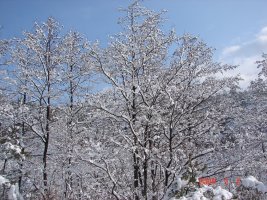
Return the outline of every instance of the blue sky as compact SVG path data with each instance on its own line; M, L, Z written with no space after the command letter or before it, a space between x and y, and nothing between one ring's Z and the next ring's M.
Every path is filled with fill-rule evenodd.
M255 60L260 59L261 54L267 51L267 0L147 0L142 3L150 9L157 11L165 8L168 12L164 15L167 19L164 29L174 28L178 34L190 33L200 37L211 46L217 49L215 53L215 59L232 64L238 64L240 66L236 73L240 73L245 80L242 84L247 85L249 81L255 78L257 73ZM108 41L108 36L112 35L121 30L116 21L123 14L117 11L119 7L125 7L132 1L128 0L0 0L0 24L2 28L0 31L0 39L21 36L22 31L27 30L31 30L35 21L40 22L45 21L49 16L53 16L64 26L64 30L75 30L80 32L90 40L99 40L102 46L106 45Z

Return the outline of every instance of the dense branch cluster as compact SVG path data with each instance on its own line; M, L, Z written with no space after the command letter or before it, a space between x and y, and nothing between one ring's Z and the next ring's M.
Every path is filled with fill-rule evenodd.
M190 35L177 36L173 31L166 33L161 30L162 14L150 11L135 2L125 9L125 17L120 20L123 32L112 37L109 46L102 48L96 43L90 43L78 33L72 31L64 35L61 32L61 26L52 17L42 24L35 23L33 32L25 32L23 38L0 41L1 82L0 129L0 190L2 198L19 199L80 199L155 200L187 197L198 188L198 177L214 177L218 180L228 177L240 177L248 175L254 175L264 182L266 170L266 112L267 107L266 82L266 54L258 64L262 71L259 76L246 91L238 91L238 77L225 77L224 73L236 67L219 63L213 61L213 49L197 38ZM231 197L225 190L208 188L204 191L212 191L216 196L219 190Z

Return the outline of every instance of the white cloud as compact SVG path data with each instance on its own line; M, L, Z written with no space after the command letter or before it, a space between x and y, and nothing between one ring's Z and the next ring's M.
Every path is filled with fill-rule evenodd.
M261 57L262 53L267 53L267 26L265 27L264 27L256 34L254 36L251 40L230 46L224 48L221 54L220 60L221 62L240 66L230 73L233 75L239 74L243 81L240 82L240 86L243 88L247 87L251 81L256 79L259 72L259 70L257 67L256 61L258 61L262 59Z
M260 42L265 43L267 43L267 27L266 27L262 28L262 29L258 35L257 38Z
M260 34L267 34L267 26L263 28L262 28L260 32Z
M223 54L224 56L227 55L231 54L238 51L240 48L240 46L239 45L235 45L233 46L227 47L223 50Z

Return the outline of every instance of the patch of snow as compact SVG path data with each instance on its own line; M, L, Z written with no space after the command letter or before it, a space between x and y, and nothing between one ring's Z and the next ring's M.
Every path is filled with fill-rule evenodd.
M208 191L212 192L214 196L213 196L212 200L229 200L233 197L232 193L228 192L227 190L223 189L219 186L217 188L213 189L213 188L209 186L205 186L201 188L199 188L194 192L190 194L185 197L182 197L178 199L181 200L209 200L208 198L204 196L204 193Z
M248 188L255 189L260 192L262 193L266 193L267 191L267 186L262 183L263 182L258 181L255 177L251 176L246 177L248 178L242 179L241 178L241 183L244 187Z
M20 154L21 152L21 148L19 146L11 144L12 143L8 142L5 144L7 150L13 150L16 154Z
M217 187L213 190L213 192L215 196L214 195L213 200L229 200L233 197L232 193L231 193L228 191L224 189L223 189L219 186Z
M20 194L19 191L18 184L14 185L11 185L11 186L8 193L8 200L23 200L23 198Z
M9 183L9 180L0 175L0 185L7 183Z
M185 187L188 183L188 181L184 180L182 180L179 176L177 179L177 189L179 190Z
M204 191L199 190L195 192L194 192L191 198L189 199L194 200L209 200L204 196L203 192L204 194Z

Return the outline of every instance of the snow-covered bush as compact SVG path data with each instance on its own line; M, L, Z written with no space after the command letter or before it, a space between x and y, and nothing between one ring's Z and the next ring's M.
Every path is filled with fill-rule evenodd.
M199 188L197 184L198 183L193 183L186 180L182 180L179 176L171 188L168 191L165 197L165 200L228 200L232 199L233 195L233 194L219 186L215 188L208 186L204 185L204 186ZM175 195L175 196L172 195L176 194Z
M203 186L205 187L198 188L194 191L187 194L186 195L179 198L178 199L178 200L229 200L232 199L233 195L233 194L228 191L224 189L219 186L214 189L214 188L207 186ZM171 200L177 200L177 199L178 198L174 198Z
M257 180L256 178L252 176L249 176L241 180L241 186L238 188L237 193L237 197L238 199L247 200L257 200L266 199L267 195L266 196L267 190L267 186L263 183L262 182Z

